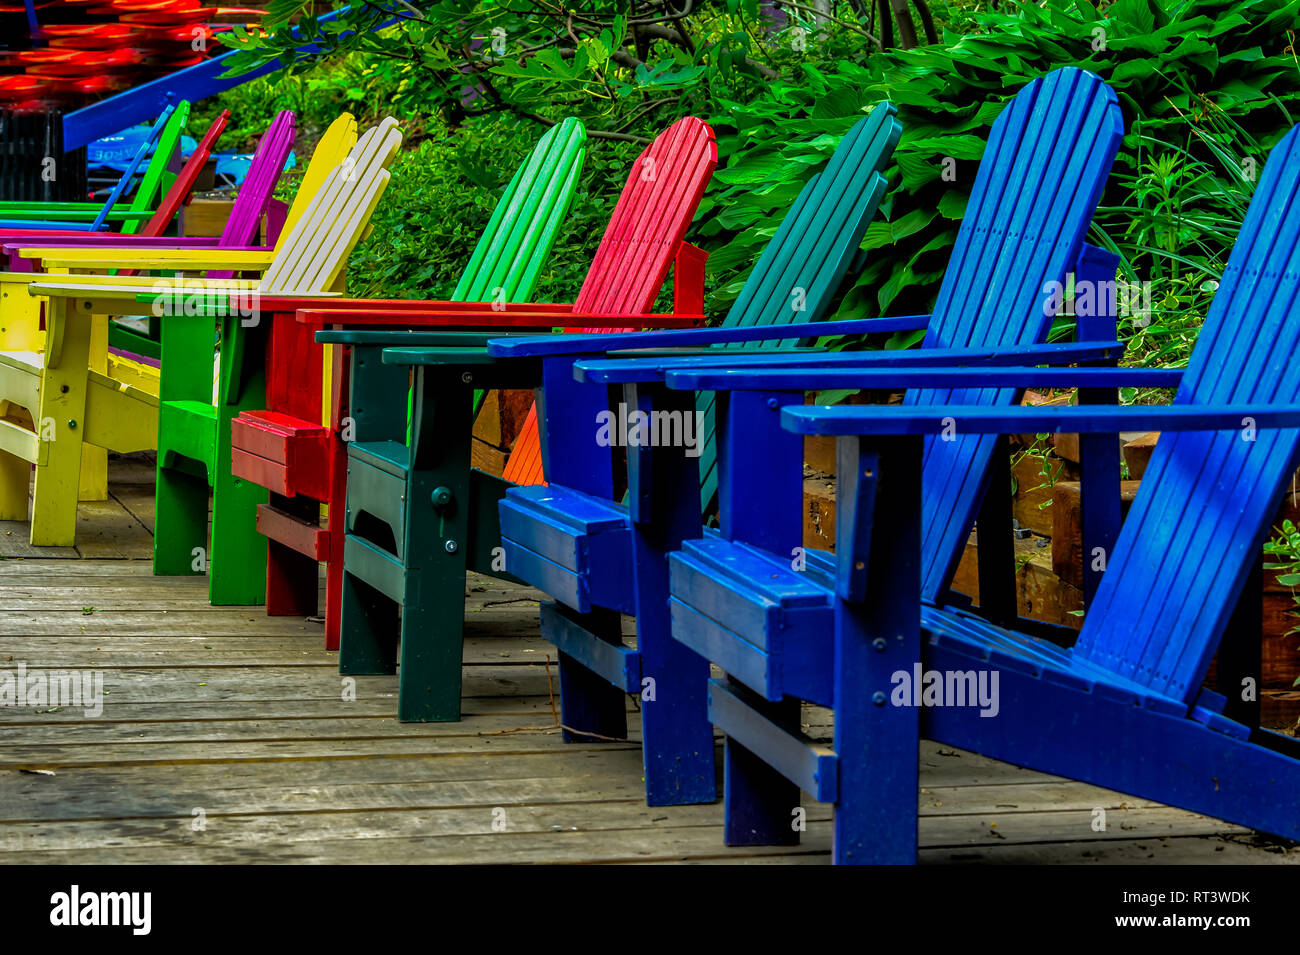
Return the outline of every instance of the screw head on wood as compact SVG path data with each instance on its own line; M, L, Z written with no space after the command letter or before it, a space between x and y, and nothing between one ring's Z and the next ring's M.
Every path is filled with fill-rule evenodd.
M74 419L69 419L67 423L69 429L76 429L77 425L77 421Z
M885 694L881 691L876 691L872 697L872 702L878 706L882 706L885 704L886 700Z
M444 545L445 551L449 554L454 554L458 549L458 543L454 540L447 540Z
M461 381L466 384L471 384L473 381L473 376L471 372L467 371L462 373L461 377Z

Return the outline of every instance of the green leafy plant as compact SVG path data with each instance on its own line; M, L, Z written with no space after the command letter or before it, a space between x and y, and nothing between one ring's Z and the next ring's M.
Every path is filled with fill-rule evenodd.
M1300 617L1300 595L1295 588L1300 587L1300 531L1290 519L1283 521L1281 527L1274 528L1275 536L1265 543L1264 550L1265 554L1279 559L1263 563L1264 569L1275 571L1277 583L1290 589L1295 609L1291 612L1293 616ZM1287 635L1300 634L1300 624L1287 631ZM1294 685L1300 685L1299 677Z

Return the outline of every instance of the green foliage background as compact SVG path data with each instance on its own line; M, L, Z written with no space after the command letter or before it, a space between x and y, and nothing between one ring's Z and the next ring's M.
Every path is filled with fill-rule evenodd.
M509 20L509 6L475 2L439 3L424 22L346 38L330 33L333 54L233 90L204 108L232 108L238 136L253 138L279 107L299 111L302 147L345 107L367 122L389 113L403 120L409 138L368 238L352 259L352 288L359 294L410 298L449 292L503 184L550 120L577 113L594 133L626 139L593 138L576 206L539 292L546 300L571 300L639 145L680 115L706 117L718 133L720 165L697 217L692 240L709 251L710 309L723 313L801 186L855 120L883 98L898 104L905 132L889 173L890 191L863 244L873 253L839 310L839 316L924 313L933 302L991 123L1008 98L1036 76L1068 64L1093 70L1117 89L1127 132L1091 238L1121 253L1125 278L1153 282L1154 310L1122 327L1134 363L1168 365L1184 361L1269 148L1291 127L1300 97L1300 65L1293 47L1300 0L1123 0L1095 5L1083 0L1014 0L997 13L958 2L934 11L943 28L940 43L909 50L879 51L857 4L841 3L821 26L795 9L785 30L769 30L756 0L697 4L692 14L693 52L655 42L635 68L618 65L627 30L619 4L604 4L608 28L585 36L566 59L553 51L472 61L493 94L479 112L463 108L464 68L451 54L503 22L516 33L532 25ZM282 30L270 39L248 39L248 61L286 53L291 44ZM309 35L323 29L310 19L298 27ZM944 181L945 161L956 179ZM283 0L284 13L301 5Z

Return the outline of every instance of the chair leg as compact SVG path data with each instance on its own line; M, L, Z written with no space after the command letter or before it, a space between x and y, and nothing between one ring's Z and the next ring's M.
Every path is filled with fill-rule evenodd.
M28 504L32 474L30 461L0 450L0 520L12 520L25 521L28 517Z
M342 557L333 557L336 551L331 548L331 558L326 565L325 635L325 650L336 650L340 648L343 580L344 575ZM331 546L334 542L334 535L331 529ZM337 553L341 554L341 543Z
M104 501L108 500L107 483L107 449L88 444L83 444L81 465L78 490L78 501Z
M627 694L564 652L558 652L558 665L562 731L564 742L596 742L627 739ZM622 643L620 615L612 610L597 608L586 614L581 614L557 603L553 608L556 615L573 620L576 624L596 637L611 643ZM553 643L557 642L551 629L555 624L544 614L542 619L541 636Z
M107 449L83 443L81 469L79 478L78 499L82 501L104 501L108 500L107 485ZM107 373L108 323L108 316L97 315L92 317L89 359L89 368L100 373Z
M269 540L267 544L266 613L272 616L312 616L318 611L318 565L315 560L275 540Z
M315 560L273 539L267 539L266 613L275 616L312 616L318 610L318 565ZM270 500L274 507L308 520L319 512L319 504L309 498L284 496L272 493Z
M452 722L460 719L466 574L465 547L452 554L434 552L435 566L407 570L401 620L401 664L399 670L399 720L405 722Z
M265 598L267 549L264 538L256 531L256 508L267 499L267 491L252 482L232 475L228 454L226 460L217 462L213 491L213 514L209 574L209 601L214 605L253 605L262 603Z
M794 823L800 800L799 787L769 765L752 751L727 736L724 749L724 843L729 846L776 845L797 845L801 837ZM777 703L761 700L735 681L728 680L729 685L755 709L778 725L797 731L799 727L800 703L797 699L787 699Z
M707 702L709 662L689 648L671 638L667 602L661 598L663 609L651 612L648 607L637 617L638 645L641 656L643 683L641 697L643 749L647 802L650 806L713 803L717 798L713 727L708 717ZM666 593L669 585L664 573L660 593Z
M155 499L155 523L153 569L156 575L200 575L207 573L207 535L209 488L206 478L163 464L165 453L160 449L156 474Z
M836 595L834 643L834 746L838 761L838 798L835 809L833 853L834 863L916 864L917 845L920 714L912 702L895 698L895 674L909 672L922 661L921 616L920 502L922 446L920 439L909 435L862 442L855 448L841 440L838 473L853 476L839 485L837 504L842 519L859 528L860 537L836 548L840 566L866 567L855 587L861 593L861 602Z
M46 463L37 465L33 490L30 542L33 546L73 546L75 542L77 487L80 467L81 441L65 438L51 442Z
M339 669L341 675L368 675L391 674L396 672L397 635L400 626L398 605L376 589L355 576L344 571L341 586Z
M470 478L470 449L472 438L472 392L455 377L417 370L412 415L411 468L406 475L406 502L398 548L403 566L401 664L399 672L399 719L403 721L456 721L460 715L466 575L474 507Z

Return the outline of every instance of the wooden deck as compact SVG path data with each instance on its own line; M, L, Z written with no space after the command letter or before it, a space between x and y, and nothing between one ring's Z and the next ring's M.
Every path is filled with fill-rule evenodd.
M77 548L29 548L24 523L0 523L0 670L33 669L103 673L104 710L97 718L71 707L0 707L0 863L94 863L277 862L386 863L585 862L827 863L830 811L809 800L805 843L796 849L727 849L721 842L721 805L648 809L643 803L639 748L619 743L563 744L555 725L554 650L537 636L535 592L480 578L471 583L465 668L465 720L452 724L399 724L395 719L396 678L358 677L355 701L346 701L334 654L324 652L321 624L299 618L266 618L261 608L211 608L202 578L154 578L148 561L152 523L151 461L139 458L113 462L110 501L84 506ZM925 743L920 793L922 861L938 863L1300 863L1300 853L1217 821ZM809 733L829 737L827 713L808 709ZM1106 832L1092 831L1094 809L1106 809Z

